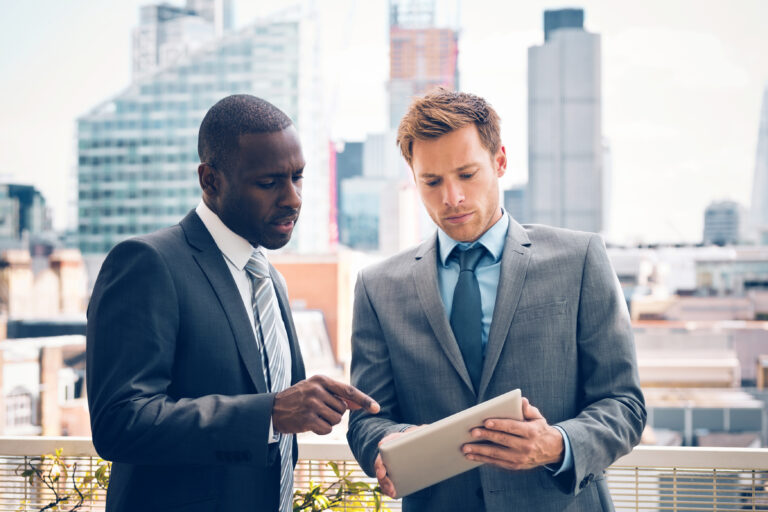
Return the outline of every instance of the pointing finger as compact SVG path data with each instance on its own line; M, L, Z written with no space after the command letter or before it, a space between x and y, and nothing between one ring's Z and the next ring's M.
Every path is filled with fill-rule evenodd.
M329 379L323 384L330 392L336 395L346 402L349 409L353 410L363 408L374 415L379 412L380 408L379 404L369 396L359 390L353 386Z

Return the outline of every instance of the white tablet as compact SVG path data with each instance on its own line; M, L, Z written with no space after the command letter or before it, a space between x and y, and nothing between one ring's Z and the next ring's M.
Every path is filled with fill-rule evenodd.
M482 425L485 420L490 418L523 419L521 393L518 388L497 397L450 416L403 436L384 443L379 448L382 460L395 487L398 497L402 497L479 466L481 462L467 460L460 448L466 443L474 441L470 433L471 429Z

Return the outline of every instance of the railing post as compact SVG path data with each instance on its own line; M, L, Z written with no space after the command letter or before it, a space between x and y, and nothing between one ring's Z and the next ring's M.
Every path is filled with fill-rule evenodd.
M674 466L672 476L673 476L672 495L672 500L673 512L678 512L677 503L677 495L678 491L677 486L677 468Z

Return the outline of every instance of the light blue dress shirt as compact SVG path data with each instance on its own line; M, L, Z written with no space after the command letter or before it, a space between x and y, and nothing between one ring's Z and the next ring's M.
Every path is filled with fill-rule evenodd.
M463 251L479 244L485 247L486 251L476 267L475 272L480 289L482 316L482 351L484 357L486 350L491 323L493 316L501 268L501 261L510 221L506 213L502 208L502 217L477 240L471 243L457 242L439 228L437 229L439 262L438 267L438 283L441 298L448 318L450 318L454 292L460 271L459 261L455 258L449 258L454 248L458 245ZM555 425L562 435L564 442L564 458L560 468L547 466L556 475L571 469L573 465L572 451L568 437L563 429Z

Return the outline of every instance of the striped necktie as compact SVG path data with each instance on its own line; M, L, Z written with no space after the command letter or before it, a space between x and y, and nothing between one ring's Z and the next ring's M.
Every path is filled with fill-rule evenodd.
M265 379L271 392L276 393L282 391L290 386L290 379L287 374L287 363L290 359L287 335L278 310L274 287L269 271L267 260L261 251L254 250L245 268L252 282L252 304L255 322ZM280 490L279 512L291 512L293 508L292 502L293 486L293 434L277 434L281 459Z

